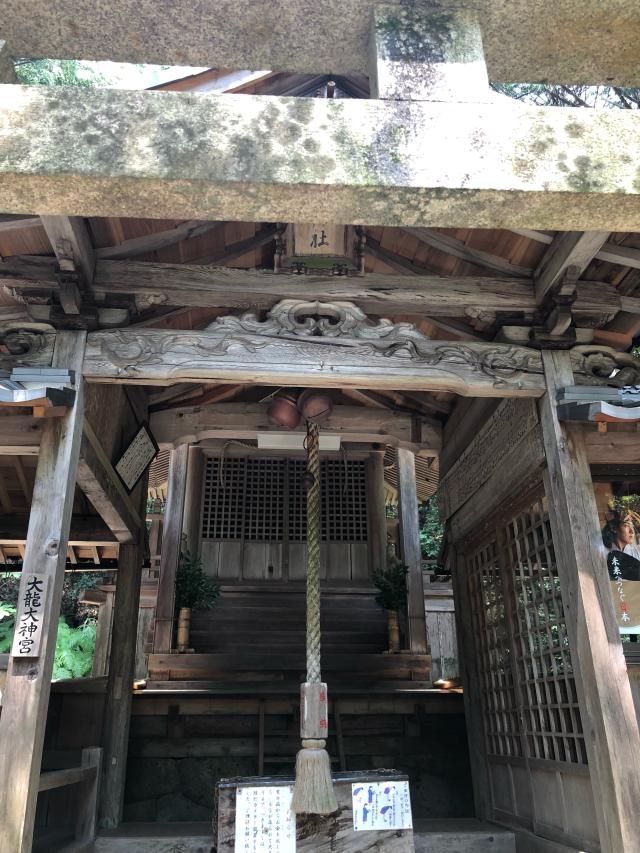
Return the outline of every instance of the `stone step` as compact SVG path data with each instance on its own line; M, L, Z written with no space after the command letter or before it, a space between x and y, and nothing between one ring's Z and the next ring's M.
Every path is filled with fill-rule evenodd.
M124 824L113 830L103 831L96 839L94 845L94 853L211 853L213 843L211 825L207 823L175 823L171 824L149 823Z
M516 853L515 838L513 832L472 818L456 818L452 819L415 820L414 826L415 853Z

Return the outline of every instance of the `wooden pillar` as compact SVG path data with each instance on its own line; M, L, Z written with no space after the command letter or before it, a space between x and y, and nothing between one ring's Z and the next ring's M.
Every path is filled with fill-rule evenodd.
M33 573L45 574L47 581L44 610L42 618L43 634L38 658L29 659L10 658L3 698L3 706L0 723L0 853L27 853L31 848L45 728L68 542L82 432L84 401L82 366L86 340L86 332L57 332L52 366L76 371L76 397L73 407L63 417L44 420L29 522L20 591L22 601L27 576Z
M197 446L189 446L184 508L183 521L183 531L186 536L188 550L193 554L198 554L200 550L200 527L202 500L204 464L204 455L201 448Z
M102 739L104 763L100 802L100 827L113 828L121 822L123 805L135 660L142 565L144 559L146 527L141 525L136 543L121 544L119 550L112 633ZM146 496L146 476L139 485L140 495L138 502L139 510L143 515Z
M637 853L640 849L640 823L637 812L640 801L640 738L627 671L617 626L590 472L582 436L577 430L565 427L558 420L556 398L558 389L574 383L569 352L543 352L543 360L548 390L540 405L541 423L548 468L545 484L550 503L550 512L556 557L584 732L602 853Z
M492 819L491 788L487 757L483 719L482 688L479 676L477 653L477 640L474 635L469 585L465 570L464 559L458 549L450 544L447 549L447 563L451 570L455 607L456 626L458 641L460 673L464 688L464 699L465 715L476 817L485 820Z
M171 650L173 629L176 573L180 557L182 531L187 475L189 446L185 444L172 451L169 470L168 493L164 516L163 542L162 546L153 649L154 653L167 653Z
M420 547L418 509L415 470L415 455L410 449L397 448L399 527L401 556L408 569L408 596L407 605L410 651L415 654L424 654L427 650L423 584Z
M366 476L368 500L369 533L370 549L370 568L373 570L385 568L387 563L387 541L386 509L384 491L384 451L374 451L369 456L366 463Z
M104 593L104 602L99 605L96 629L96 638L92 670L92 676L102 676L107 675L109 667L110 650L112 630L114 594L111 591Z

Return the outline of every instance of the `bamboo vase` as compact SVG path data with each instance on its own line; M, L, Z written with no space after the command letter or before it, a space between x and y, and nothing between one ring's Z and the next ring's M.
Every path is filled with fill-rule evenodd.
M388 615L389 653L398 653L400 650L400 640L399 619L398 612L394 610L389 610Z
M182 608L179 610L177 630L177 648L178 652L188 652L189 644L190 622L191 610L190 608Z

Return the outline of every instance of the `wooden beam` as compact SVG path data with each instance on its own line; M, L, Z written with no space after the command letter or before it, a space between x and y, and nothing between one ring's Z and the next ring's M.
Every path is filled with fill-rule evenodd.
M220 227L221 223L217 222L204 222L197 220L191 220L177 224L169 229L125 240L117 245L95 249L94 252L96 259L107 260L113 260L134 257L138 255L150 253L202 235L215 228Z
M541 305L558 285L569 268L575 268L577 278L583 273L607 239L609 232L603 231L590 231L584 232L568 231L560 233L556 236L543 257L534 274L534 285L536 302Z
M83 371L89 381L148 384L164 384L177 381L326 387L387 388L392 390L447 391L476 396L540 396L544 389L540 353L527 348L508 344L430 341L422 339L416 351L405 353L373 348L367 340L340 341L336 338L281 336L271 338L249 332L238 333L237 344L227 327L214 323L204 332L188 331L124 330L90 333Z
M267 404L225 403L199 410L180 412L173 410L153 413L150 420L152 431L161 448L177 447L183 444L194 444L207 439L255 439L260 432L283 432L269 421ZM441 447L441 428L437 422L422 421L422 442L414 441L413 416L390 411L373 410L354 406L335 406L330 417L323 424L323 431L340 434L344 441L364 443L377 442L406 447L416 451L436 455ZM301 426L292 432L303 433L305 428Z
M160 306L251 308L267 309L280 299L295 298L307 292L322 301L352 301L371 314L428 314L432 323L439 317L466 317L469 308L495 313L533 312L536 308L533 280L495 277L455 276L451 277L430 275L415 265L400 267L402 275L371 273L361 277L330 277L310 274L303 276L279 274L262 270L243 270L228 268L214 268L191 264L163 264L152 262L98 260L92 294L118 294L152 298ZM28 299L30 290L58 291L52 259L29 256L0 259L0 284L17 289ZM619 309L620 297L613 286L606 282L582 281L578 283L575 311L597 315Z
M114 468L107 456L90 424L85 420L83 427L83 436L80 463L78 467L77 482L79 488L84 492L119 542L132 542L136 540L139 527L142 525L141 519Z
M107 687L105 701L102 741L104 752L104 767L100 794L100 826L107 829L113 828L121 822L122 816L131 712L142 567L145 555L146 526L140 525L136 531L134 542L120 545L113 617ZM134 509L139 516L144 516L147 488L147 474L136 487Z
M479 104L326 99L266 98L253 95L217 95L77 88L11 86L0 96L0 210L51 215L145 217L151 209L156 217L271 222L311 220L415 227L531 227L627 231L637 227L637 185L634 165L640 158L639 117L632 111L606 111L532 107L499 100ZM110 115L109 158L95 140L95 116ZM522 147L522 140L535 138L543 121L550 141L543 149ZM405 127L402 135L380 133L380 127ZM256 127L270 147L255 149ZM297 118L300 126L295 134L286 122ZM64 152L64 172L60 172L60 152Z
M60 302L66 314L81 314L82 292L93 284L95 266L95 258L91 239L83 218L72 216L42 216L41 221L54 250L61 272L68 274L60 279L59 288Z
M64 572L67 556L67 543L73 504L75 480L81 441L84 402L83 383L79 378L74 405L63 418L48 420L43 428L24 563L27 570L22 575L19 600L24 597L28 575L42 573L48 580L42 624L43 632L38 660L10 658L4 690L0 735L0 779L4 788L0 800L0 852L5 853L27 853L31 850L42 753ZM53 366L73 369L80 378L86 335L82 333L62 333L57 337Z
M519 278L530 278L533 273L532 269L513 264L506 259L494 254L470 247L461 241L439 232L424 228L403 228L402 230L410 234L420 241L443 253L507 276Z
M540 405L542 431L549 470L545 485L553 510L549 513L577 689L602 853L632 853L640 849L640 829L636 805L640 800L640 736L623 652L615 617L611 587L606 567L596 504L584 443L579 432L559 423L555 402L558 389L574 383L569 352L545 352L543 356L548 390Z
M640 249L626 246L611 242L606 242L602 247L595 255L596 259L619 265L640 269ZM548 245L552 243L554 239L553 235L542 231L538 231L530 229L509 229L514 233Z
M71 518L69 537L69 547L113 545L117 543L115 537L100 518L75 515ZM10 517L3 518L0 530L0 542L4 545L12 545L25 544L27 540L28 517L14 514Z
M168 653L172 646L176 574L181 554L183 521L187 476L189 447L186 443L172 451L169 472L168 490L161 556L153 649L154 653Z
M40 445L45 419L33 417L29 415L8 415L0 418L0 455L36 455Z
M0 234L6 234L16 231L29 230L43 227L42 222L40 217L27 217L20 215L2 215L0 218Z
M228 246L220 252L199 257L194 259L196 263L204 265L208 264L222 266L274 240L278 229L278 225L268 225L258 231L252 236Z
M423 582L421 562L420 540L414 454L409 450L398 448L396 452L398 479L398 508L401 554L401 559L408 568L407 583L408 590L407 599L407 609L410 651L414 654L426 654L427 650L426 625Z

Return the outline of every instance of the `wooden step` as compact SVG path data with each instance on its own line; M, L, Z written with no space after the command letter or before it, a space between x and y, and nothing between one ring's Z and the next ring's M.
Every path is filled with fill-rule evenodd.
M442 820L414 820L414 833L415 853L516 853L515 835L512 831L471 818L457 818Z
M149 656L149 673L152 680L185 680L231 678L235 673L248 672L256 673L267 672L279 676L289 673L296 677L303 674L307 667L304 652L268 654L253 652L247 653L176 654L157 654ZM324 653L322 657L322 668L326 678L330 680L331 674L351 675L361 681L386 679L427 680L431 667L430 655L340 654Z
M237 682L230 679L210 680L161 680L153 679L148 681L146 690L134 694L141 697L147 694L157 693L176 694L182 693L223 696L258 696L283 695L298 697L300 692L300 682L283 681L259 682ZM361 683L353 679L348 682L338 682L328 679L329 700L342 695L359 695L418 694L432 691L452 704L452 696L458 701L462 709L462 696L444 691L434 690L432 683L427 680L395 680Z

